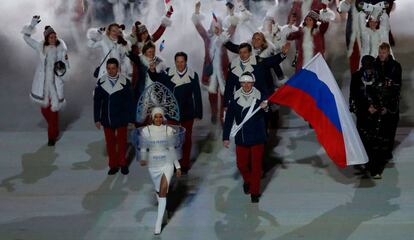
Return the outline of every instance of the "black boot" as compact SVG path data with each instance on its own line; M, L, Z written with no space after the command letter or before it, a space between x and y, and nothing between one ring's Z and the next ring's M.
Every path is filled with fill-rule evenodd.
M50 146L55 146L56 140L52 139L49 139L47 145Z
M243 190L245 194L249 194L249 184L245 183L243 185Z
M108 170L108 175L115 175L119 170L118 166L117 168L110 168L109 172Z
M128 166L125 166L121 167L121 173L124 175L128 175L129 171L129 170Z
M256 195L257 194L252 194L251 197L251 202L254 203L258 203L260 198L260 194Z

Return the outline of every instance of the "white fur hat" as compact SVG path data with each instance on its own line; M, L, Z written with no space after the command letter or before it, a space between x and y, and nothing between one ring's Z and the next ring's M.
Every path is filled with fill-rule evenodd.
M163 117L164 119L164 110L160 107L154 107L151 111L151 116L152 120L154 118L156 114L161 114Z

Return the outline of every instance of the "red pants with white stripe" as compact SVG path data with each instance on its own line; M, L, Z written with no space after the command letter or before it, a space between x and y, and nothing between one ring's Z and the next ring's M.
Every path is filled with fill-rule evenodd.
M116 168L120 167L127 166L126 156L127 142L127 127L122 127L118 128L104 128L105 139L106 143L106 147L109 160L109 168Z
M264 153L264 144L257 144L255 145L247 146L237 145L236 150L237 166L243 178L245 183L249 184L250 194L255 195L260 195L260 183L262 172L262 161Z
M59 121L59 116L58 112L53 112L51 109L51 105L47 106L49 107L41 108L41 112L43 116L47 122L48 128L48 139L56 141L58 137L59 133L59 126L58 119Z

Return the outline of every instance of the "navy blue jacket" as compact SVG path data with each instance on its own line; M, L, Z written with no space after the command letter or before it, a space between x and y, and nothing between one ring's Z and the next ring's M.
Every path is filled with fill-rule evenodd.
M202 119L203 113L203 108L202 103L201 92L198 75L190 70L187 69L187 71L184 76L180 77L174 68L167 68L166 72L156 73L148 71L150 78L154 81L159 82L166 86L174 95L178 103L180 114L180 121L191 120L195 118ZM174 82L177 79L188 79L183 83L178 84Z
M98 80L97 85L94 92L94 118L95 122L101 122L102 126L106 128L115 128L124 127L128 125L128 123L135 123L135 112L132 93L130 82L123 76L121 74L116 84L112 88L112 86L106 74L103 77Z
M235 141L236 145L241 145L248 146L265 143L267 138L266 128L265 121L265 111L261 109L246 122L243 126L237 133L235 137ZM238 125L242 122L247 113L249 108L242 109L244 108L237 103L239 97L230 102L226 113L224 125L223 130L223 140L229 140L232 127L234 120ZM264 99L262 96L262 99L256 101L255 109L257 108Z
M276 89L276 85L274 84L272 72L271 70L273 70L279 80L284 78L284 74L282 68L281 69L280 65L275 65L268 69L268 70L265 77L267 84L268 88ZM230 41L229 41L224 44L225 49L226 48L233 53L238 54L239 52L239 46L241 46ZM256 57L263 59L263 57L257 56Z
M280 64L286 57L286 55L280 52L279 54L266 58L255 57L255 63L257 64L252 65L253 69L251 69L254 76L256 80L254 86L258 90L261 92L262 96L267 98L273 93L275 89L269 89L269 69ZM239 67L241 59L237 58L232 61L229 66L229 70L224 93L224 106L227 107L230 102L233 98L233 92L240 88L239 78L244 71L248 71L248 69L243 70Z

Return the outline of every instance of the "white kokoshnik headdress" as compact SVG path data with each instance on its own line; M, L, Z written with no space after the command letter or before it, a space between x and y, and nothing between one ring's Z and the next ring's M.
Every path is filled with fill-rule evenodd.
M172 92L166 87L162 83L155 82L146 88L143 92L141 96L138 101L136 114L136 118L137 122L143 123L147 118L149 116L153 117L153 111L162 112L163 116L176 121L180 121L180 115L179 110L178 103Z

